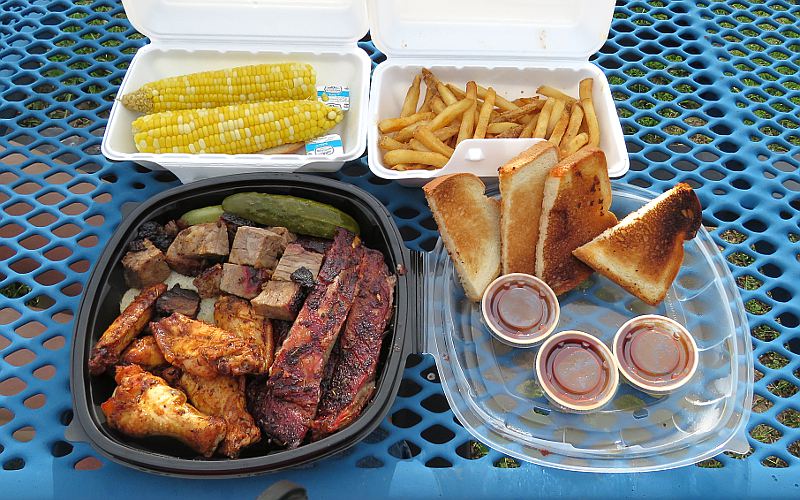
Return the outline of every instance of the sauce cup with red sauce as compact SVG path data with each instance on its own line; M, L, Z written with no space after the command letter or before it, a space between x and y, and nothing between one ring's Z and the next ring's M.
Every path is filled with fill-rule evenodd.
M560 312L558 300L552 289L543 281L531 275L520 273L513 273L498 277L488 286L483 295L481 305L484 320L492 333L498 340L511 346L527 348L535 346L552 333L558 323Z
M658 396L668 394L688 383L695 373L698 365L698 349L695 341L689 332L679 323L667 317L656 315L644 315L632 319L623 324L616 334L612 346L614 355L624 378L629 384L649 394Z
M612 352L598 338L583 332L572 330L558 333L550 337L541 345L535 361L535 369L537 378L547 399L560 410L570 413L587 413L600 409L612 400L617 390L619 382L618 368Z

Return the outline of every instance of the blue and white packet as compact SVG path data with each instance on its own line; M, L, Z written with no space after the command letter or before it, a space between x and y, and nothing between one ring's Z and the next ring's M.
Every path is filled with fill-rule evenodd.
M336 107L345 111L349 110L350 106L350 90L348 86L336 85L319 85L317 89L318 100L329 106Z
M338 155L343 155L344 151L341 137L337 134L328 134L309 141L306 144L306 155L319 155L323 156Z

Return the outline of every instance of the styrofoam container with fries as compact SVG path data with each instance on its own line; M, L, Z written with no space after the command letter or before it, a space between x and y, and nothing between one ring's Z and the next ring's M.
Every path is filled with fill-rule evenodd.
M316 70L316 84L348 86L350 91L350 107L343 120L330 132L341 136L344 152L330 155L260 153L256 154L232 154L138 153L131 130L132 122L140 115L115 101L111 111L102 144L102 152L109 160L134 161L147 167L169 169L183 182L224 175L247 172L313 172L338 170L346 161L360 157L365 149L366 119L371 61L357 43L368 31L368 19L364 0L283 0L222 2L215 0L123 0L128 19L137 30L148 36L150 43L137 50L118 91L118 96L125 95L154 80L197 72L264 63L297 62L310 64Z
M420 185L432 178L451 173L469 172L484 177L497 177L497 167L538 140L551 140L563 156L587 146L598 146L606 153L610 177L620 177L630 168L622 131L607 80L602 71L587 59L606 41L614 9L614 0L495 0L489 3L482 0L461 0L457 3L422 0L368 0L372 40L388 58L374 70L370 94L368 138L369 168L379 177L396 180L407 185Z

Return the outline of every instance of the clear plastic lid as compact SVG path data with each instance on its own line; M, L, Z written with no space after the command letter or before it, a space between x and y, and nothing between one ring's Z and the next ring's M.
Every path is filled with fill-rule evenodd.
M372 39L379 50L390 57L416 57L429 58L445 56L450 58L535 59L561 59L586 60L602 46L608 36L614 7L614 0L474 0L460 0L456 2L440 2L428 0L369 0L369 13Z
M467 300L441 241L427 257L427 350L436 357L444 392L459 421L478 439L501 452L523 460L564 469L599 472L633 472L667 469L691 464L727 450L743 453L749 448L744 429L751 409L753 365L750 336L742 302L728 267L708 232L702 228L695 239L686 242L683 266L665 301L657 307L648 306L596 272L584 285L560 297L561 315L556 331L578 330L590 333L609 346L616 332L628 319L641 314L659 314L677 320L693 335L699 350L698 370L689 383L666 396L656 398L623 383L608 406L588 414L568 414L557 410L545 397L535 375L534 362L538 349L517 349L494 339L481 317L480 304ZM656 196L641 189L613 182L613 210L620 219Z
M305 0L301 2L290 0L122 0L129 21L136 29L155 41L191 41L196 43L230 41L257 43L277 42L302 45L355 43L368 32L368 24L366 6L363 0Z

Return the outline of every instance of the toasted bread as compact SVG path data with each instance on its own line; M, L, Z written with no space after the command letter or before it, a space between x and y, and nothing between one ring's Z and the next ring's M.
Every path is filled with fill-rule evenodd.
M683 260L683 242L695 236L701 224L701 205L690 185L680 183L671 189L624 218L619 224L605 231L588 243L576 249L573 254L595 270L618 284L631 293L650 305L655 305L663 300L677 275Z
M470 300L479 301L485 289L501 272L500 258L499 201L485 196L485 186L479 178L472 174L463 173L442 176L426 184L423 189L444 243L453 262L466 294Z
M612 195L605 154L597 148L586 148L564 159L551 170L545 182L542 211L540 219L539 237L536 248L536 275L545 281L559 295L572 289L590 276L593 270L572 255L572 251L591 240L618 221L610 209Z
M539 233L539 220L541 212L544 184L549 172L558 162L558 151L550 142L543 141L529 148L499 168L499 185L501 196L501 216L500 221L502 274L517 273L535 274L536 244Z

